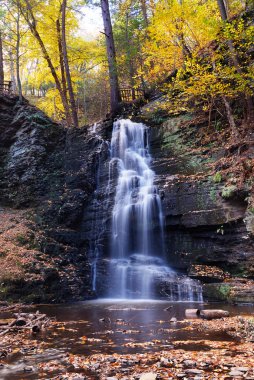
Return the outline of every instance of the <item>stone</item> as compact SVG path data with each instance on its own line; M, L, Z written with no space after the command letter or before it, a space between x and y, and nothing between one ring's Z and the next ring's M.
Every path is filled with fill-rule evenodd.
M157 378L157 374L152 372L148 373L145 373L141 374L141 377L140 375L139 380L156 380Z
M33 372L34 370L35 369L31 366L28 366L24 367L23 371L24 369L24 372Z
M167 358L163 358L163 356L160 360L159 365L162 367L167 367L171 364L169 360Z
M188 374L195 375L197 374L198 375L203 373L203 370L195 369L187 369L184 371Z
M229 374L229 376L243 376L244 375L242 371L235 370L231 370Z
M234 367L230 370L235 371L246 372L250 369L247 367Z
M183 363L184 367L188 367L191 368L196 366L196 362L192 360L187 360L189 359L183 361Z

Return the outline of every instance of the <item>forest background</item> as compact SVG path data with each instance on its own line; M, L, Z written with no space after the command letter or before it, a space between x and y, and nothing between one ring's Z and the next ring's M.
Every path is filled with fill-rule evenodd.
M164 101L161 105L162 111L172 114L188 111L198 107L208 113L210 121L214 110L225 113L233 134L237 135L237 119L245 120L246 125L254 121L253 92L254 71L253 58L254 25L252 12L254 8L253 0L131 0L109 1L59 0L2 0L0 16L0 83L11 80L12 92L19 94L21 102L23 96L47 113L53 119L69 126L94 122L104 117L112 108L112 74L115 79L116 104L120 103L127 89L132 101L141 96L146 97L157 91L164 95ZM85 5L94 10L101 8L104 19L104 27L97 35L89 32L87 36L79 32L82 24L86 25ZM233 102L237 98L241 99L242 107L232 111ZM110 28L112 22L113 28L113 45L110 52ZM104 13L110 8L111 19Z

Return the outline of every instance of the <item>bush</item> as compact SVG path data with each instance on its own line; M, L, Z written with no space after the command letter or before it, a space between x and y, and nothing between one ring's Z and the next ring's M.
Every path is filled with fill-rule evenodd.
M235 185L231 185L229 186L225 186L222 190L222 197L225 199L230 199L234 194L237 188Z

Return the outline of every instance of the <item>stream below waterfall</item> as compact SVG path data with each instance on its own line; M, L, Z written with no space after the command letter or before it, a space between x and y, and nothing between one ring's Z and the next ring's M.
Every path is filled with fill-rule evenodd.
M225 332L205 331L190 328L191 322L184 317L185 308L199 308L199 303L172 303L165 301L134 301L130 302L110 300L98 300L74 304L64 305L46 305L38 306L39 311L51 317L55 317L60 324L57 328L50 329L41 334L34 336L27 334L28 348L22 348L22 343L19 343L19 348L9 355L0 368L0 380L7 380L24 379L22 380L52 379L61 373L84 372L78 370L71 365L66 365L66 357L69 361L70 355L84 355L84 359L93 354L107 355L124 354L128 355L153 353L165 350L170 351L174 347L187 353L191 351L210 352L209 344L215 342L221 342L225 345L236 340ZM208 304L205 308L222 308L229 311L231 316L238 315L253 315L253 307L248 305L236 306L217 304ZM24 368L30 367L34 369L30 372L24 372ZM89 376L85 379L99 379L99 377ZM176 318L177 322L170 322L172 317ZM1 318L9 316L1 314Z

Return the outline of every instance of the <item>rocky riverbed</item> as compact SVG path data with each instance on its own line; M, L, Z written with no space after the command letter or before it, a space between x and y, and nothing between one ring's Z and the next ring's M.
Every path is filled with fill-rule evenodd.
M170 304L166 302L139 302L133 303L105 301L92 302L61 306L42 306L38 309L52 319L52 323L45 330L35 336L26 330L19 333L13 332L2 337L0 349L0 376L1 380L32 379L71 380L69 379L106 380L124 379L128 380L183 379L195 380L208 379L254 379L254 321L252 306L224 307L230 312L230 317L211 321L205 321L201 319L186 319L184 315L185 309L198 305L180 304ZM15 309L6 309L0 314L3 319L10 318ZM211 304L204 307L209 308L224 306ZM18 309L23 309L19 304ZM32 311L37 309L33 306Z

